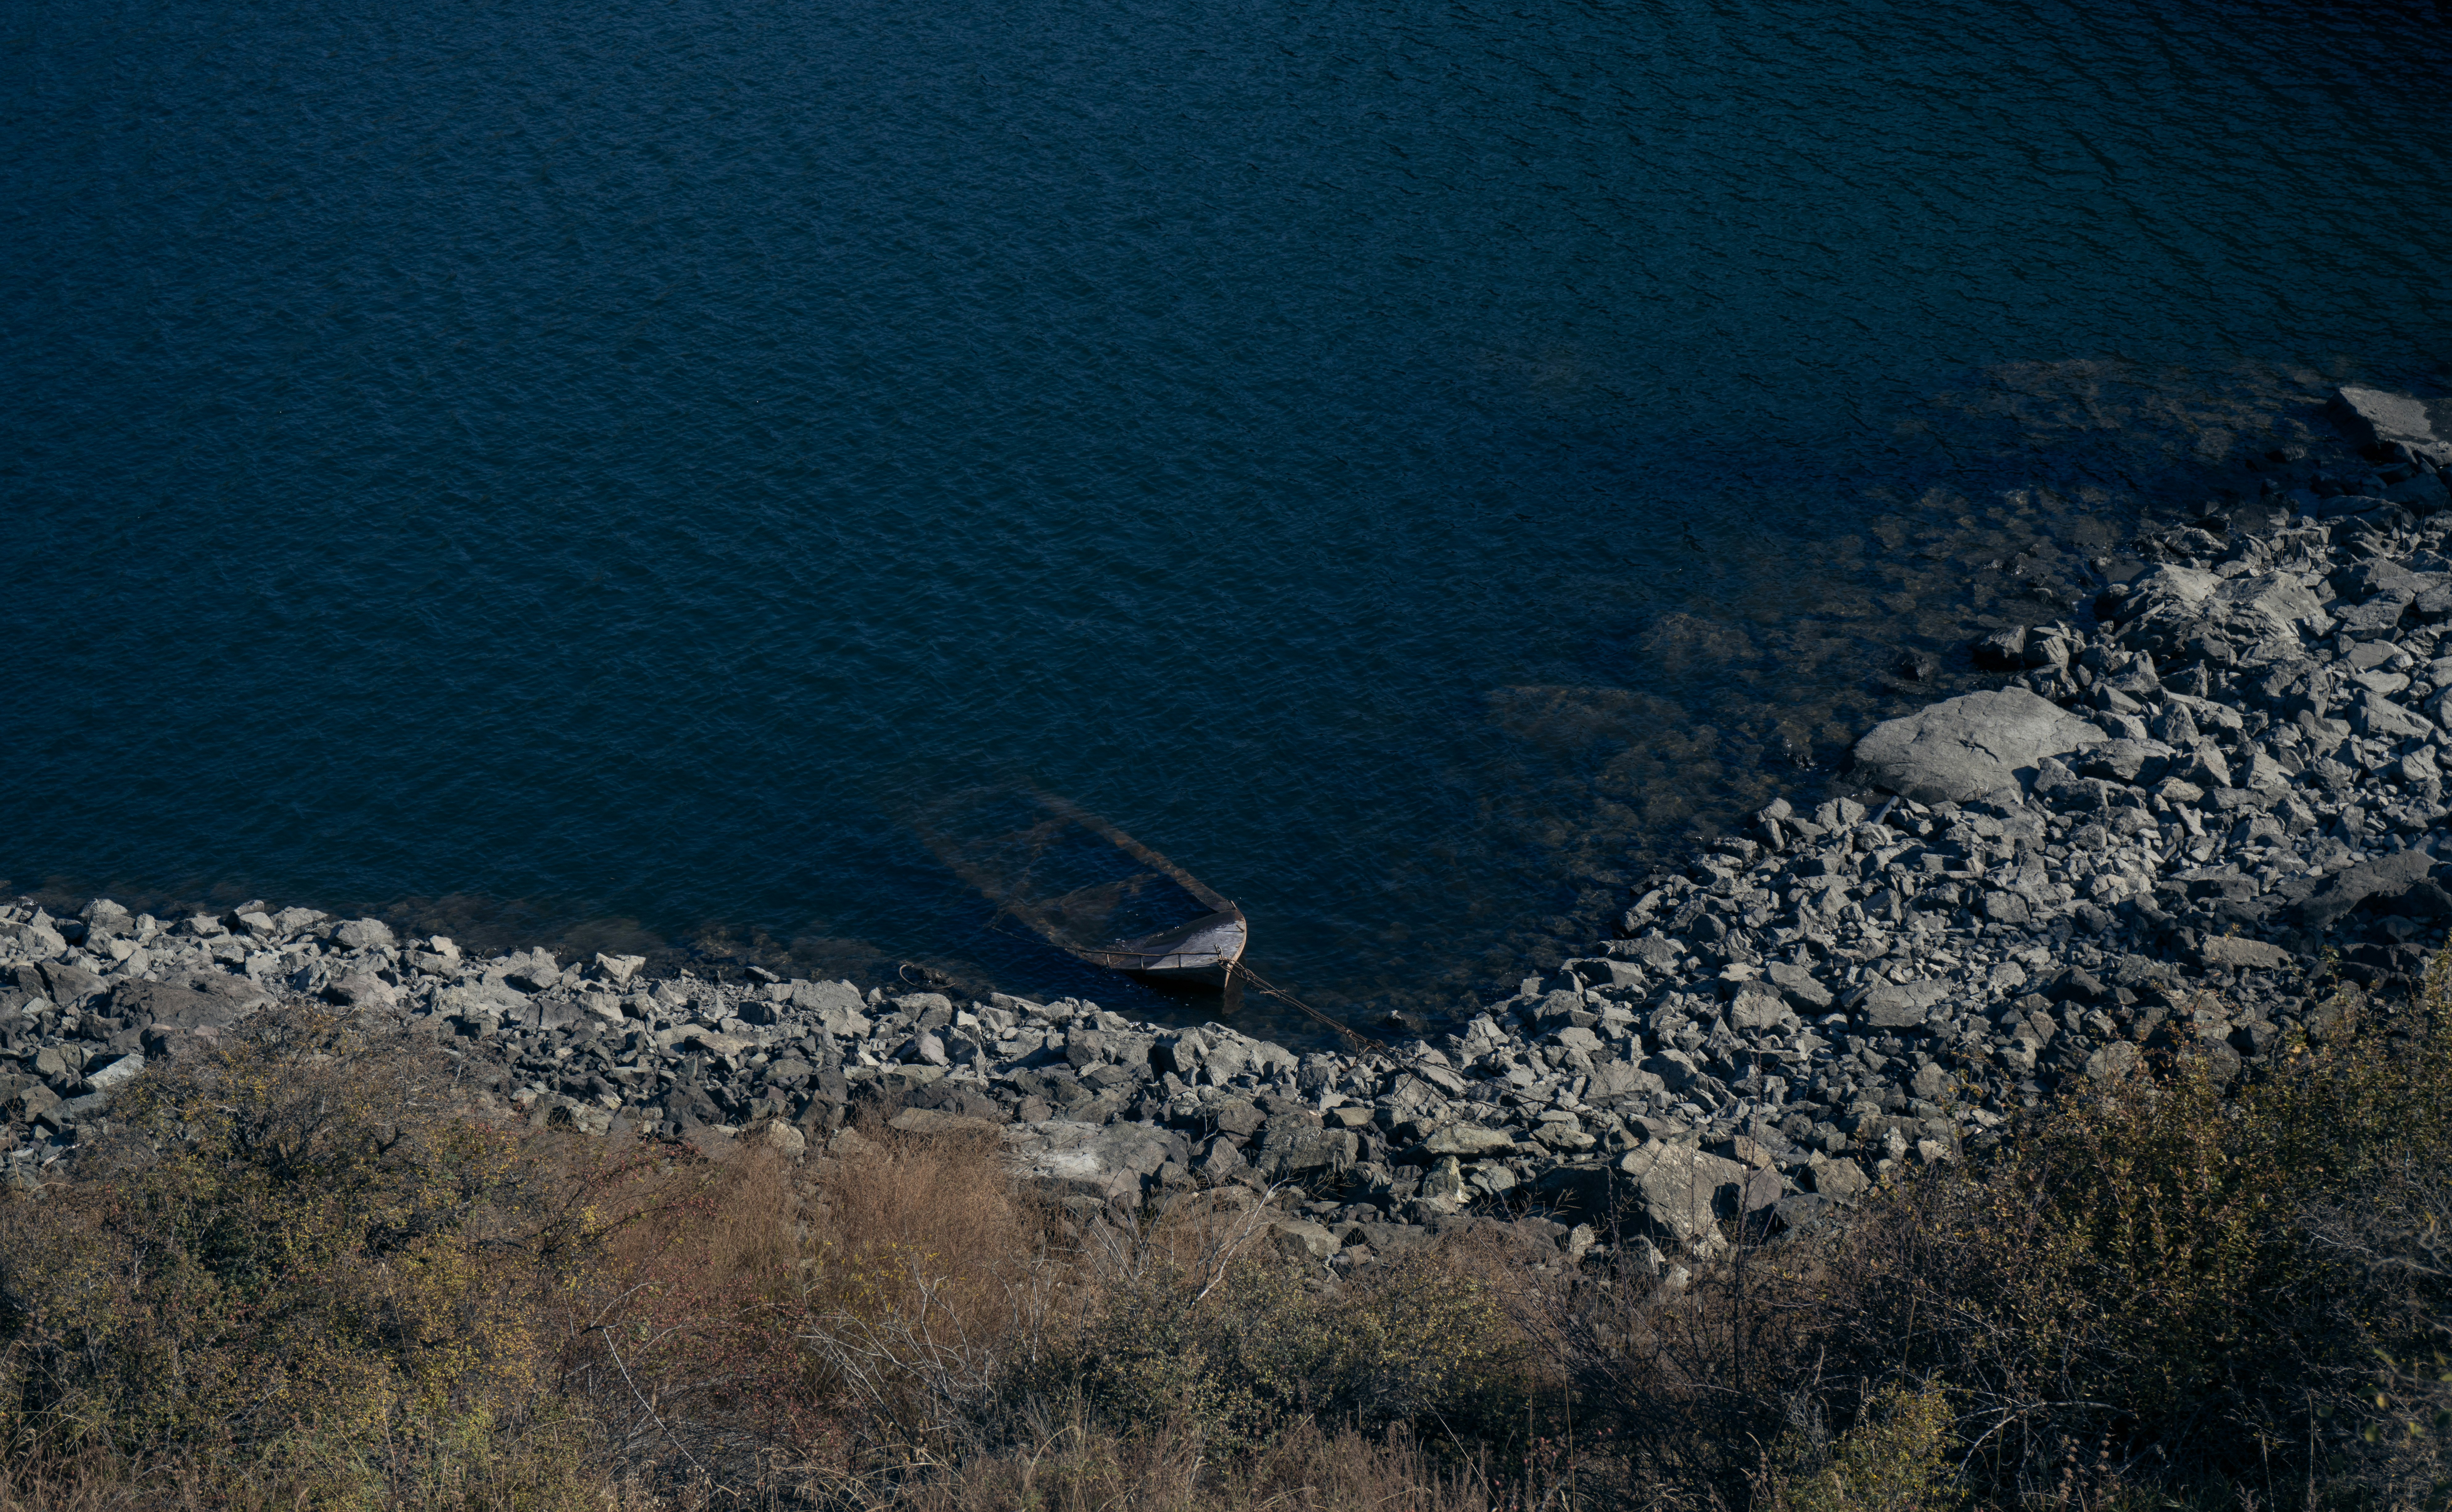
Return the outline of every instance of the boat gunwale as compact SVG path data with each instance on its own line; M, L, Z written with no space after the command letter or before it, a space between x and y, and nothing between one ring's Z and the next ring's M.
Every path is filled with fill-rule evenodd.
M1021 784L1013 789L1035 802L1055 820L1077 823L1131 858L1172 880L1211 912L1156 934L1184 930L1223 914L1241 926L1234 952L1204 952L1174 967L1151 964L1182 957L1183 952L1135 951L1122 941L1097 946L1079 944L1069 938L1045 907L1035 907L1013 896L1008 889L996 885L983 869L962 857L957 849L924 828L920 833L944 864L997 905L999 912L1012 913L1050 945L1090 965L1117 972L1160 974L1234 970L1249 943L1249 919L1236 904L1203 884L1169 858L1106 820L1033 785Z

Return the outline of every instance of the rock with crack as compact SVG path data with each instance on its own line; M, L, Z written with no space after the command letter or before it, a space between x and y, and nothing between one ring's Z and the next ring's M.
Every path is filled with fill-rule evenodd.
M1916 714L1878 724L1855 747L1856 775L1869 783L1921 803L1969 802L2000 791L2030 785L2042 758L2066 755L2104 739L2103 732L2093 724L2020 687L1969 694L1936 703Z
M1707 1153L1691 1145L1651 1139L1628 1153L1615 1166L1625 1186L1624 1208L1635 1231L1658 1241L1671 1241L1694 1252L1713 1252L1724 1244L1717 1220L1734 1216L1748 1168L1740 1163Z

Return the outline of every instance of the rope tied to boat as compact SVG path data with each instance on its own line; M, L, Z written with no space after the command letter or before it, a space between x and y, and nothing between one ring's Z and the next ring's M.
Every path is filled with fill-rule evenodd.
M1385 1049L1384 1043L1367 1038L1352 1028L1305 1003L1290 992L1271 982L1244 963L1238 961L1228 968L1230 991L1236 977L1247 979L1253 990L1290 1006L1331 1031L1351 1050Z

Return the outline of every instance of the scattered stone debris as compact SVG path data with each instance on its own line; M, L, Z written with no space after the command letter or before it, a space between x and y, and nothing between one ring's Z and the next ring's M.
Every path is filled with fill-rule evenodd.
M1162 1030L1071 998L1051 1003L796 980L643 979L635 955L564 963L541 949L476 960L441 936L399 940L383 922L258 905L163 921L98 898L69 918L25 903L0 910L0 1139L12 1181L73 1151L146 1064L194 1052L256 1007L287 994L397 1016L443 1041L475 1092L542 1125L652 1132L718 1150L743 1135L814 1161L843 1158L866 1144L851 1116L870 1099L904 1132L996 1132L1021 1171L1085 1215L1115 1203L1272 1196L1265 1219L1282 1242L1345 1270L1461 1225L1505 1220L1545 1234L1578 1260L1604 1235L1666 1276L1740 1219L1773 1234L1801 1227L1904 1164L1952 1160L2056 1090L2124 1075L2148 1048L2198 1056L2225 1082L2322 1029L2315 972L2405 991L2443 941L2452 895L2441 870L2452 610L2451 451L2418 401L2345 388L2333 411L2360 451L2256 457L2263 489L2146 541L2074 620L1990 632L1971 651L2007 682L1875 727L1855 751L1860 794L1801 812L1779 801L1679 871L1638 885L1612 937L1431 1038L1354 1053L1292 1051L1219 1025Z

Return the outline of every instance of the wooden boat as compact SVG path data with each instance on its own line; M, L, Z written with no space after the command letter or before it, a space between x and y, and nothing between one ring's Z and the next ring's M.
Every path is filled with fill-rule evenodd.
M959 795L935 806L918 828L928 845L951 870L1051 945L1090 964L1159 982L1183 982L1228 988L1248 942L1248 922L1237 907L1125 832L1058 797L1027 788L994 788Z

